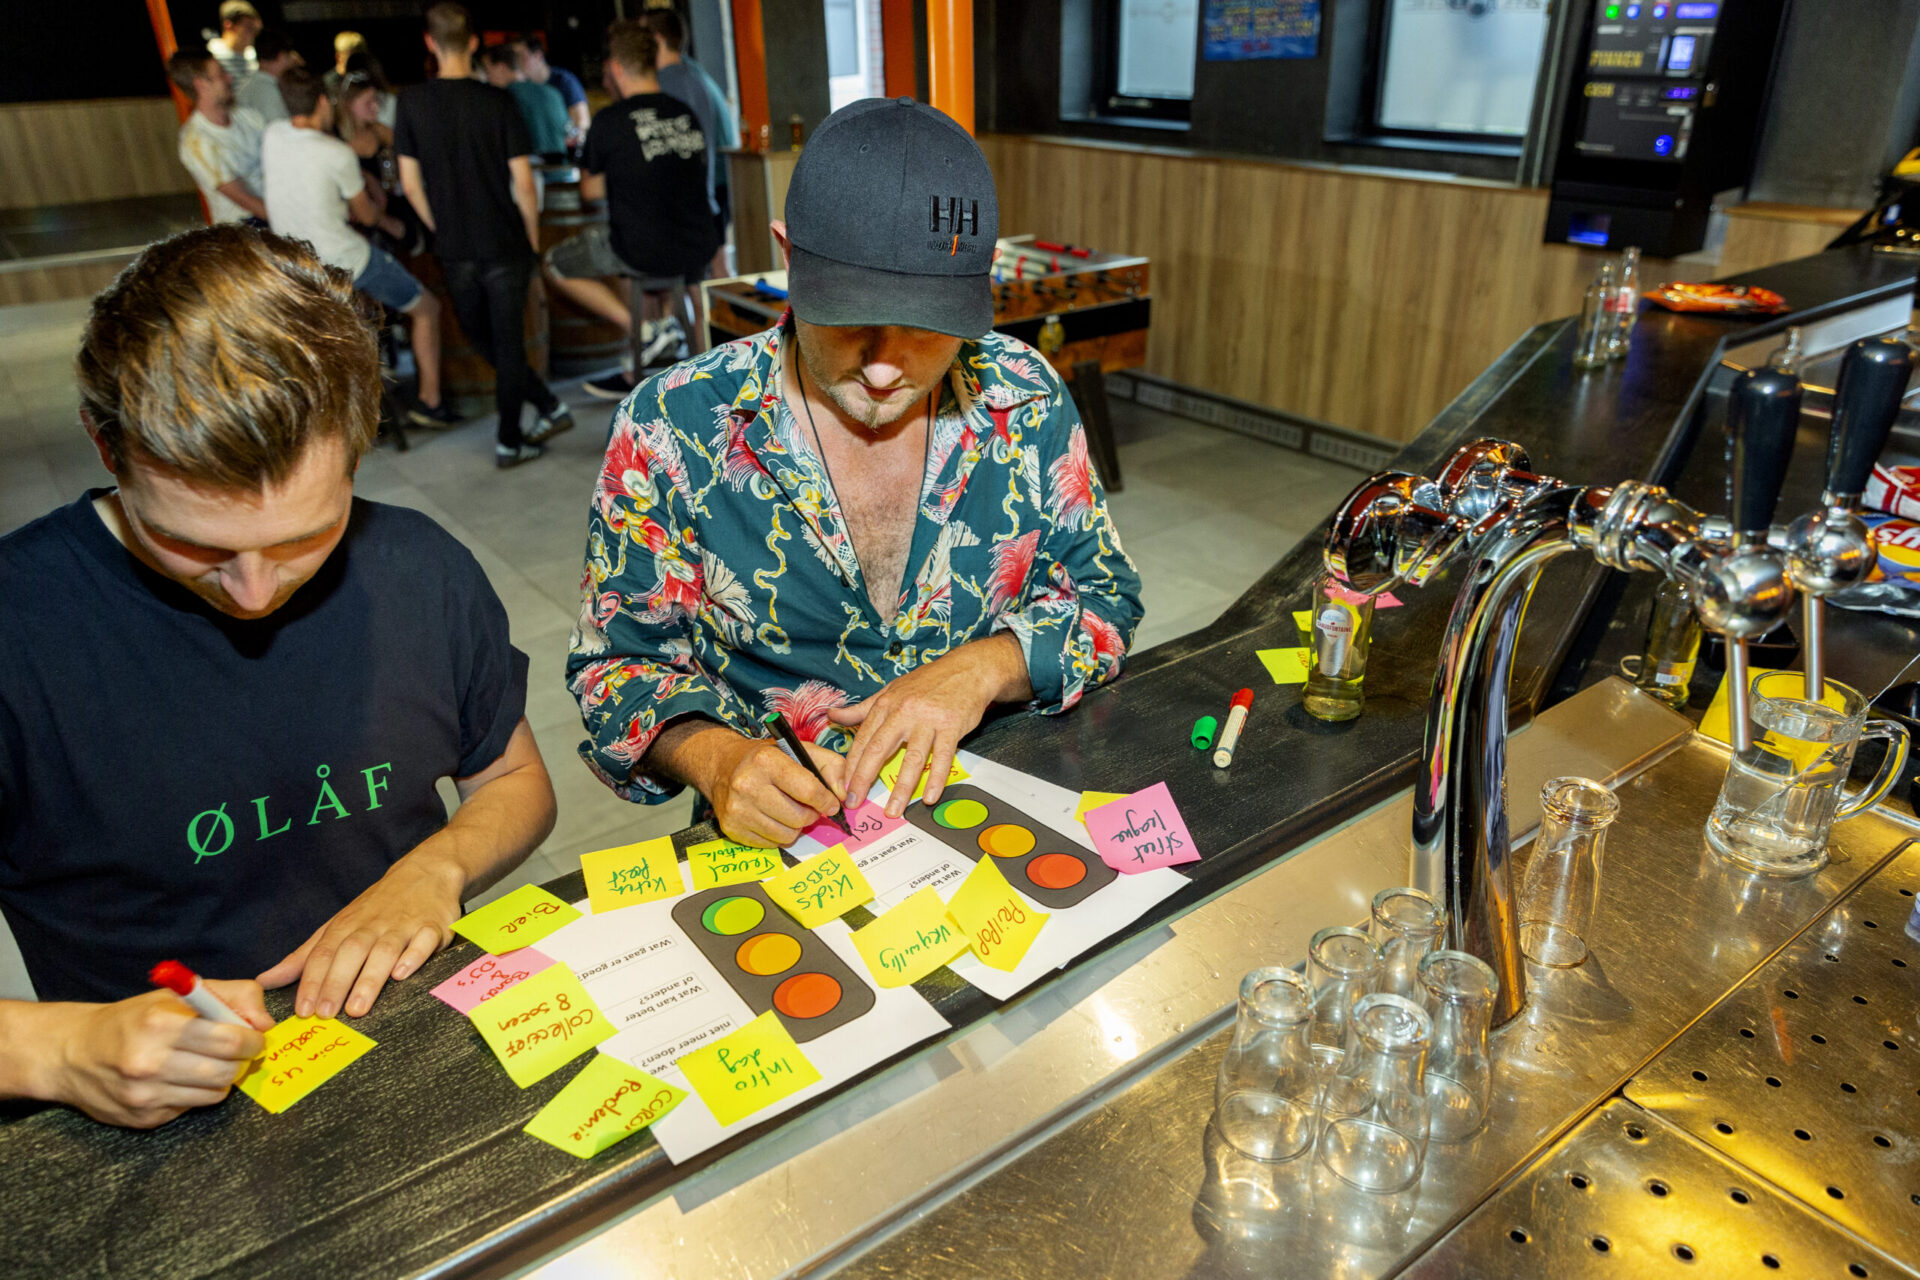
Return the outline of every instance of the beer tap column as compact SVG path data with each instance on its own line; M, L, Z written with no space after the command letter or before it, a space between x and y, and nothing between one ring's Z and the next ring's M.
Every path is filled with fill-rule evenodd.
M1756 599L1770 579L1777 585L1782 574L1776 553L1769 548L1770 530L1798 424L1801 390L1797 377L1771 368L1745 371L1735 382L1728 408L1729 482L1731 545L1721 568L1729 581L1753 584L1737 592L1740 598ZM1736 752L1747 750L1752 741L1748 641L1772 623L1763 611L1753 611L1736 617L1723 631L1728 642L1728 701L1731 744Z
M1856 341L1844 355L1838 381L1828 457L1828 472L1820 508L1795 520L1787 530L1788 575L1793 586L1803 594L1802 636L1808 700L1819 701L1824 695L1824 598L1864 581L1876 560L1874 537L1857 514L1863 490L1894 423L1914 365L1914 354L1907 344L1893 337Z

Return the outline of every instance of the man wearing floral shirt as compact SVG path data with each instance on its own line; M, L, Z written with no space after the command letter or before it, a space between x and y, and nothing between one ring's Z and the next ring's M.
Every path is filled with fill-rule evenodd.
M783 846L849 795L864 796L886 761L903 749L901 777L931 768L925 799L937 802L956 746L996 701L1059 713L1118 672L1140 616L1139 580L1110 520L1075 410L1046 361L1023 343L990 332L997 207L991 174L974 141L945 115L905 99L860 101L822 122L798 161L777 235L787 252L792 311L775 329L683 363L641 385L618 412L590 513L582 617L572 640L568 677L591 736L581 754L623 798L656 803L692 783L711 803L723 832L742 842ZM826 787L780 750L759 721L778 710L810 746ZM896 817L908 801L905 787L888 805Z

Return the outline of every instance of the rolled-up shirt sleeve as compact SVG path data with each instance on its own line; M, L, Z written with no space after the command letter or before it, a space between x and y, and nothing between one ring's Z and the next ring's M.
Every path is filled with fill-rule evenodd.
M1021 605L999 616L992 630L1012 632L1021 645L1037 710L1055 714L1072 708L1087 691L1118 676L1143 613L1140 576L1124 550L1106 504L1104 490L1091 466L1085 432L1069 396L1058 390L1050 401L1055 420L1041 437L1047 444L1041 455L1041 522L1035 530L995 547L996 575L1004 568L1010 576L1019 566L1001 564L1002 557L1032 560L1023 577L1027 587Z
M703 558L687 509L691 496L679 448L665 422L636 422L631 409L650 405L645 389L619 410L592 503L582 584L582 613L571 640L567 668L569 689L578 701L589 738L578 748L583 759L622 799L657 804L679 793L681 783L643 771L642 760L661 730L677 720L700 716L751 734L752 711L733 688L695 656L694 634L704 589Z

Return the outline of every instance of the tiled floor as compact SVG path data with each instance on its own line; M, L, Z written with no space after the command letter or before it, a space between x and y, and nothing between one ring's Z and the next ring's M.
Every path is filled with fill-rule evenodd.
M581 733L577 709L561 683L566 640L575 616L586 505L611 407L580 396L572 386L578 428L556 440L547 458L508 473L493 468L491 418L442 434L415 433L410 453L380 449L363 462L357 487L361 496L425 510L472 549L508 608L514 641L532 660L527 713L555 783L561 816L551 838L495 892L577 868L581 852L673 831L688 821L689 798L648 809L621 802L595 780L574 754ZM1211 621L1329 510L1361 476L1347 468L1116 400L1126 490L1111 497L1115 519L1144 580L1146 611L1136 651L1182 634ZM55 303L0 310L0 534L107 480L75 417L70 364L86 305ZM22 988L15 958L0 953L0 996Z

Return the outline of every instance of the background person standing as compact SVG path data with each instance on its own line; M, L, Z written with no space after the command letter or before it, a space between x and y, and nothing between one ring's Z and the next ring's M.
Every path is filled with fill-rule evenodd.
M251 218L264 222L268 213L261 194L260 149L263 121L255 111L234 105L233 79L214 56L204 51L180 51L168 58L167 69L171 81L195 101L195 108L179 131L178 156L201 190L212 223L244 221Z
M278 29L265 29L253 44L258 57L256 70L248 74L236 84L234 92L235 104L255 111L265 124L288 119L290 114L281 96L279 77L295 67L304 67L305 63L285 32Z
M407 200L435 236L434 244L460 326L495 372L498 430L495 458L498 467L512 467L541 456L546 438L573 426L571 414L527 364L523 319L538 240L538 209L532 164L533 146L518 109L508 93L470 78L477 41L464 6L444 0L426 10L426 42L438 61L438 78L410 89L401 96L394 141ZM520 413L529 398L539 411L535 427L522 434Z

